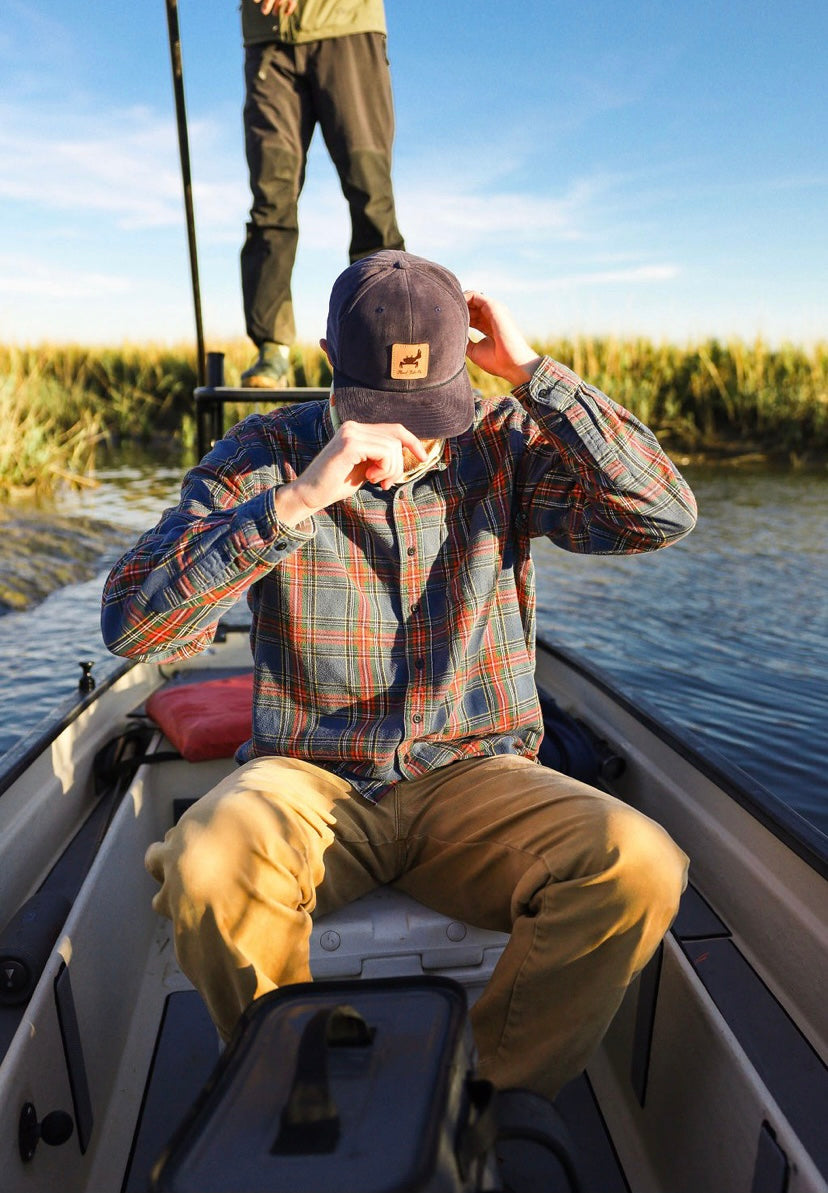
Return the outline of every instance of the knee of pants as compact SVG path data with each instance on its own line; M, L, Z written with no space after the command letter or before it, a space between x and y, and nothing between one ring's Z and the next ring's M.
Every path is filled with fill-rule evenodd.
M648 920L660 935L667 929L677 913L680 899L687 882L688 858L661 826L651 819L622 804L610 814L607 841L607 863L619 896L627 910L630 921Z
M251 170L251 189L253 200L251 211L252 226L266 228L271 227L292 229L298 227L297 203L304 184L305 168L303 160L290 152L276 148L262 154L255 171Z
M663 933L674 918L687 880L688 859L659 824L621 801L609 800L605 803L591 806L590 815L579 820L560 852L560 840L554 841L546 857L546 865L553 884L570 882L586 897L591 897L593 908L604 907L619 928L647 922L657 932Z
M250 898L275 904L312 909L315 899L315 888L322 876L322 865L314 867L312 852L290 824L279 825L280 818L270 807L257 807L255 801L229 798L221 801L217 807L200 809L198 804L189 810L161 844L149 848L146 866L163 885L156 899L156 908L175 918L187 914L186 908L199 915L208 907L215 909L220 920L224 914L233 917Z

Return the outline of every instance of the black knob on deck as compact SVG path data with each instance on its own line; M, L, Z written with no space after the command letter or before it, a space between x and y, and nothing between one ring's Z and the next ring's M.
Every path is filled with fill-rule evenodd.
M96 682L91 673L92 668L94 665L94 660L83 660L78 663L81 668L83 673L79 681L78 685L80 692L87 692L95 690Z
M24 1162L31 1161L40 1140L50 1146L59 1146L68 1141L74 1129L74 1123L71 1115L64 1111L56 1110L49 1113L39 1123L33 1103L27 1101L22 1108L19 1123L18 1143L21 1157Z

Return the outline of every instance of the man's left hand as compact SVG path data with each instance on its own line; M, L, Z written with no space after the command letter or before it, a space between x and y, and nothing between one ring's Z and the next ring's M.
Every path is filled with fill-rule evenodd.
M506 379L513 388L530 380L541 359L527 342L511 314L503 304L487 298L481 292L465 291L464 295L468 304L471 327L483 333L484 339L469 342L466 353L468 359L488 373Z

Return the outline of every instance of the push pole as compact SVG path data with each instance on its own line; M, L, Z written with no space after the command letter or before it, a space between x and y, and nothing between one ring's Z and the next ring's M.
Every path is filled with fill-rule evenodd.
M177 5L177 0L166 0L169 41L178 134L179 150L187 227L190 267L196 328L197 352L197 383L200 387L205 385L206 375L206 361L202 317L190 165L189 149L183 78L182 58Z

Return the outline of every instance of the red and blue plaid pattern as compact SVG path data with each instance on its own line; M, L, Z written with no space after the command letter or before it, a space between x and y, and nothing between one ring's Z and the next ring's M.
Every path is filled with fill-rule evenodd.
M333 434L327 403L316 402L249 417L231 431L184 480L181 501L115 565L104 589L102 624L105 642L114 653L158 662L188 656L209 645L221 615L246 591L252 612L251 644L255 668L253 737L239 752L240 760L272 754L303 757L346 776L367 798L378 799L391 784L468 757L509 753L535 757L543 731L534 681L535 597L530 541L544 535L568 551L611 554L650 551L682 538L696 522L692 492L647 429L632 415L558 363L545 359L529 383L503 398L478 399L473 427L447 443L440 461L424 476L386 491L369 485L318 515L301 531L280 526L274 512L273 489L298 475Z

